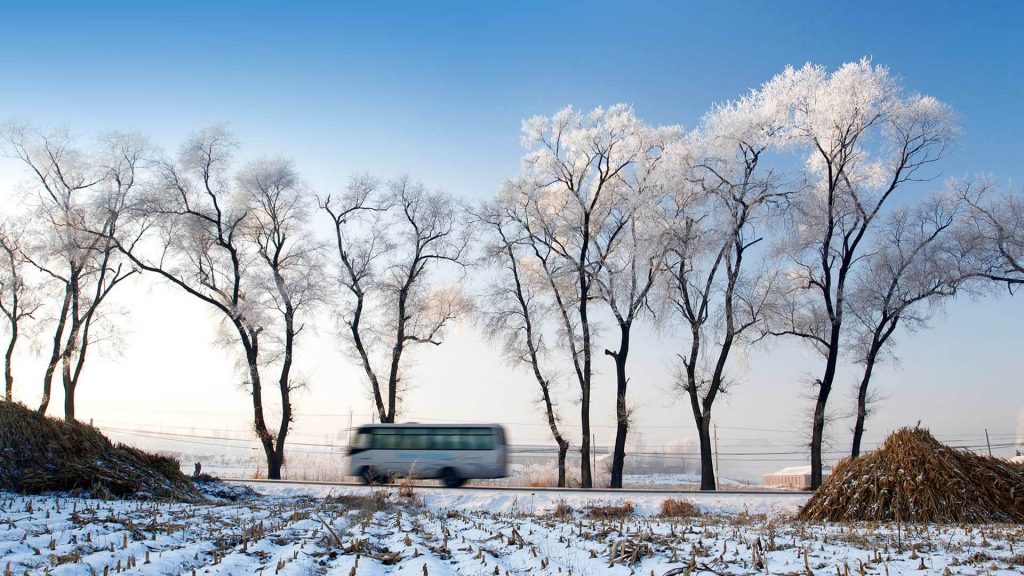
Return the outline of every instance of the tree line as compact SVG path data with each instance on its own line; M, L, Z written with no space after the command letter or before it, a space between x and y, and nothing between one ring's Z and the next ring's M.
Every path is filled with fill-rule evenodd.
M579 407L580 485L592 488L590 398L598 369L614 374L616 429L610 486L621 487L631 415L629 358L634 327L645 324L674 335L677 391L689 408L700 444L702 489L716 488L711 439L714 402L742 382L735 363L750 348L791 340L805 344L821 356L809 429L813 487L822 481L822 449L830 398L844 361L858 370L851 456L858 456L873 397L873 369L894 354L894 334L922 329L946 300L966 291L979 294L1024 284L1024 197L986 180L934 181L958 131L954 111L934 97L907 92L887 69L862 59L832 71L813 65L788 69L736 100L713 106L693 129L648 125L625 104L583 112L570 107L523 121L523 165L488 201L470 203L405 177L354 176L343 190L327 194L310 189L291 161L276 157L239 162L237 140L221 125L199 130L172 155L162 153L140 134L113 132L84 147L64 130L42 131L10 122L3 131L4 152L21 162L31 183L21 209L5 215L0 230L0 309L6 319L5 398L14 400L13 357L24 333L41 343L48 361L41 379L40 413L47 412L54 378L60 373L66 419L74 419L76 390L91 347L114 331L117 317L103 302L129 276L158 278L217 312L225 343L236 351L270 478L280 478L293 417L292 394L302 381L293 364L314 314L328 313L336 322L339 345L362 372L381 423L399 418L410 354L442 344L456 320L471 318L510 363L528 374L558 452L558 485L566 485L570 435L560 417L560 380L571 381ZM272 422L263 403L267 393L281 409Z

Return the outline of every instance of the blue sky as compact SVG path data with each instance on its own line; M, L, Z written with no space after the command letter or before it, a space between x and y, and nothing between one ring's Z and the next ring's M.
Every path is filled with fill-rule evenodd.
M142 131L171 150L191 131L211 122L227 122L243 140L245 156L281 154L294 159L315 190L336 192L355 171L392 175L406 173L467 198L484 199L519 168L519 121L570 104L583 108L628 101L650 123L694 125L713 102L734 98L791 65L812 61L832 67L867 55L900 76L908 90L928 93L952 105L960 116L964 135L941 168L940 178L985 173L1018 186L1023 179L1024 2L710 2L706 3L400 2L332 3L328 2L0 2L0 118L17 117L43 126L67 124L83 136L114 128ZM956 302L932 331L902 339L903 365L879 376L892 393L875 432L926 417L938 429L960 432L952 415L963 379L992 377L994 401L972 406L955 418L973 434L986 425L1014 434L1024 398L1019 377L1024 365L1017 356L1024 305L1020 298ZM814 356L787 344L752 356L747 379L773 384L745 384L719 416L724 425L790 429L803 425L803 416L793 405L807 373L819 370ZM666 399L666 348L636 353L637 393L651 424L650 444L666 443L692 425L683 405ZM432 404L427 383L412 392L423 408L446 418L497 397L522 420L535 417L523 390L482 395L466 381L489 376L498 358L484 355L449 392L468 400L450 411ZM155 358L146 328L136 327L121 358L97 362L94 374L120 378ZM476 349L475 336L461 335L448 350L420 362L424 372ZM312 389L304 402L367 411L359 389L334 398ZM311 379L336 379L335 372L349 370L339 359L311 365ZM12 190L20 177L11 163L0 160L0 185ZM106 417L99 393L91 404L86 387L80 410ZM126 408L137 411L150 397L134 388ZM222 402L240 407L238 392L227 387ZM596 418L611 421L611 401L605 402ZM205 360L220 363L229 378L231 366L221 355ZM503 416L480 408L480 420ZM330 333L321 333L325 350L332 346ZM566 387L566 412L576 412ZM765 413L766 401L784 406ZM517 378L515 386L529 387L527 378ZM524 429L518 436L541 436ZM200 324L210 319L194 311Z
M359 169L391 173L408 171L463 195L485 196L517 165L519 120L569 104L585 107L629 101L648 122L693 125L712 102L733 98L790 65L810 61L833 66L868 55L901 76L909 89L927 92L949 102L962 116L965 137L942 171L951 175L982 171L1020 180L1016 137L1024 131L1024 118L1017 112L1024 89L1024 6L1018 2L950 3L727 2L693 3L460 3L396 2L366 3L187 2L131 2L5 3L0 21L0 106L5 116L18 115L40 122L69 123L81 131L124 127L141 130L170 145L191 128L210 122L228 122L241 134L250 151L291 155L302 163L316 185L329 186L338 176Z

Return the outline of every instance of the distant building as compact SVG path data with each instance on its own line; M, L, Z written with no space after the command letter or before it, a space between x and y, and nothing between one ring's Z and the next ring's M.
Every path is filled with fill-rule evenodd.
M773 473L763 475L762 479L765 486L775 488L806 489L810 489L811 485L811 466L797 466L784 468ZM828 477L831 471L831 467L825 466L822 471L822 477L823 481Z

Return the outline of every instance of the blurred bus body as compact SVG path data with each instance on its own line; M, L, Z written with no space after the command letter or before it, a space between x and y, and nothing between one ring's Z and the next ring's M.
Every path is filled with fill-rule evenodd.
M455 424L375 424L358 428L349 451L351 473L362 478L367 483L382 481L395 476L440 479L449 487L459 487L468 479L505 478L507 467L507 446L503 428L497 424L477 425Z

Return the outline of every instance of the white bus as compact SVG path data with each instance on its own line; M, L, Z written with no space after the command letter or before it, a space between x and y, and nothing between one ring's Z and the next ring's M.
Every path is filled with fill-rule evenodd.
M506 476L507 462L507 449L503 428L499 425L438 424L434 425L412 424L378 424L359 427L349 450L351 473L370 483L381 481L394 477L438 478L448 487L460 487L468 479L502 478Z

